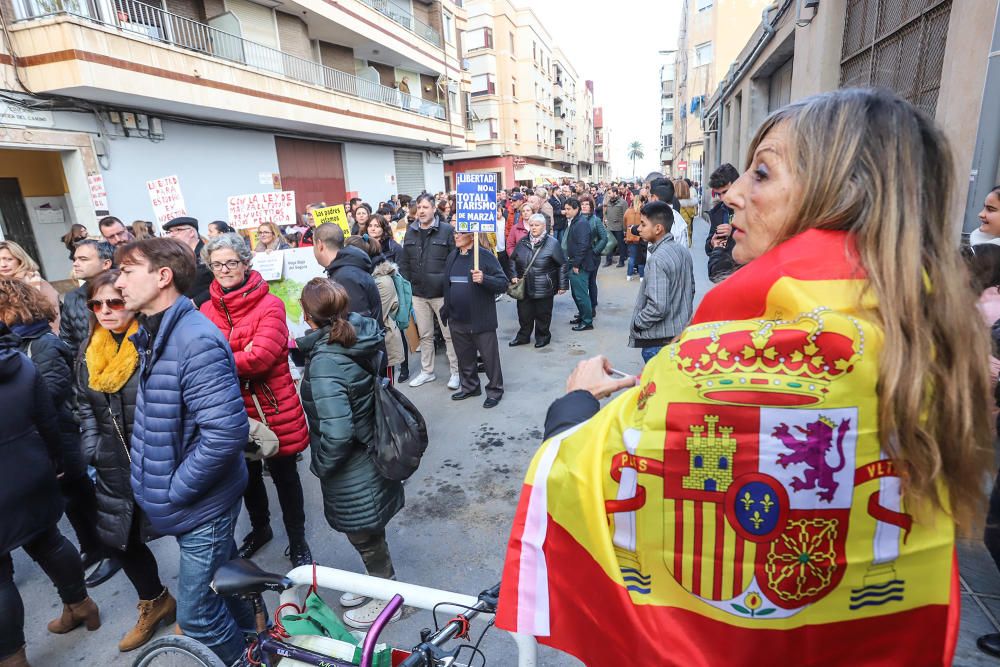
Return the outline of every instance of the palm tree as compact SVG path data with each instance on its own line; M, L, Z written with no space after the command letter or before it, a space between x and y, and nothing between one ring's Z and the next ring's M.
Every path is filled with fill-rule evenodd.
M644 154L642 145L640 141L637 140L630 143L627 156L633 161L633 178L635 178L635 160L644 158Z

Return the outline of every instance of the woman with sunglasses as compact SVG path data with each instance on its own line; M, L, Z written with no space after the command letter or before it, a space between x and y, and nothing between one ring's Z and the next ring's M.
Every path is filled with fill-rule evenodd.
M270 294L268 285L259 273L251 269L252 254L243 238L237 234L223 234L207 242L202 251L202 259L216 277L210 285L210 298L199 309L220 329L232 348L245 406L250 418L263 422L276 434L280 445L277 453L264 461L247 461L249 478L244 497L251 523L251 530L245 537L239 550L240 557L249 558L273 538L263 468L265 464L276 489L289 546L285 552L294 567L313 563L306 537L303 491L296 463L296 455L304 450L310 441L304 413L290 373L288 358L289 335L284 304L277 296Z
M134 650L149 641L160 624L173 624L176 614L176 602L160 579L156 559L146 543L152 535L145 517L135 502L130 481L130 442L139 381L139 359L137 350L130 338L137 330L136 314L126 308L121 293L114 286L120 271L112 269L95 276L87 285L87 308L94 316L91 335L77 361L78 412L85 459L94 467L97 477L97 532L101 541L115 553L138 596L138 621L119 642L118 649L123 652Z

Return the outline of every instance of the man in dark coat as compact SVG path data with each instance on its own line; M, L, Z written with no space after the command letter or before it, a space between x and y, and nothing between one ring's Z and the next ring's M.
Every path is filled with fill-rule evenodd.
M358 248L344 245L344 232L337 224L325 223L315 228L313 251L317 262L325 268L327 276L345 288L350 300L349 311L374 319L378 322L382 322L382 311L380 295L376 284L371 275L372 263L368 255Z
M75 244L72 257L74 279L85 281L82 285L66 294L62 302L59 336L67 345L75 357L79 352L81 344L88 338L90 325L90 314L86 306L88 281L112 267L114 250L110 243L97 241L92 239L84 239Z
M460 390L452 395L452 400L461 400L482 394L477 369L477 354L482 357L488 379L484 408L492 408L498 404L503 394L503 381L496 330L498 326L495 297L507 291L508 281L496 257L487 248L475 247L474 234L455 232L455 247L445 262L444 304L441 316L451 329L460 372ZM473 253L478 251L479 269L475 269Z
M194 282L197 270L190 248L174 238L149 238L117 248L115 257L122 272L115 284L130 310L139 312L140 330L131 337L140 356L139 381L131 441L131 485L136 500L156 533L176 536L180 552L176 619L183 633L205 644L227 664L233 664L245 647L240 627L253 627L253 612L244 601L217 596L209 586L217 569L237 554L234 531L248 477L243 455L249 436L249 425L230 345L216 326L196 310L186 295Z
M450 331L441 315L445 277L445 262L455 245L452 226L436 215L433 196L422 193L416 200L416 220L407 228L403 243L403 251L396 257L400 274L411 282L413 315L420 339L421 372L408 383L414 387L436 380L434 369L435 356L434 327L435 318L440 322L449 361L450 378L447 385L449 389L459 389L458 365Z
M738 268L733 256L735 241L732 237L732 210L722 201L729 188L739 177L739 172L731 164L727 163L714 170L709 179L709 186L718 198L717 202L709 212L710 229L705 245L705 251L708 258L708 274L711 281L718 283Z
M589 288L590 274L597 269L599 258L593 251L591 226L588 218L580 214L580 200L573 197L566 200L564 207L564 214L569 222L564 246L570 267L569 275L571 292L579 312L579 322L571 328L575 331L593 330L593 308Z
M196 266L196 271L194 279L184 294L194 302L196 308L200 308L201 304L210 299L209 286L215 277L204 261L202 254L204 244L199 233L198 220L192 217L184 216L175 218L163 224L163 230L169 237L177 239L190 248L194 255Z

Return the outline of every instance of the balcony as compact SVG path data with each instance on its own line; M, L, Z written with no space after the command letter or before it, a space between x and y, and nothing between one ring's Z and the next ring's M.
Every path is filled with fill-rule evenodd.
M117 11L112 20L90 17L76 11L86 11L86 5L68 2L64 9L53 10L52 5L44 0L23 0L31 17L18 20L14 27L27 27L37 20L62 16L75 17L151 41L174 46L187 51L283 77L351 97L438 120L446 120L445 106L398 90L242 38L238 36L135 0L115 0Z
M561 79L557 78L553 84L553 101L564 99L564 94Z
M673 152L672 147L665 147L661 148L660 155L660 159L661 163L668 163L673 161Z
M379 12L418 36L425 41L439 48L443 47L442 35L433 27L421 21L405 10L388 0L359 0L364 4Z

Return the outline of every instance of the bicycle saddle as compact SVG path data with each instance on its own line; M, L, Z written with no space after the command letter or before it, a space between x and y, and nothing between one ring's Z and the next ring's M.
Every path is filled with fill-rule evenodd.
M251 561L244 559L234 559L224 564L217 569L211 587L220 596L258 594L266 590L275 591L282 591L292 587L293 583L284 575L271 573L264 571Z

